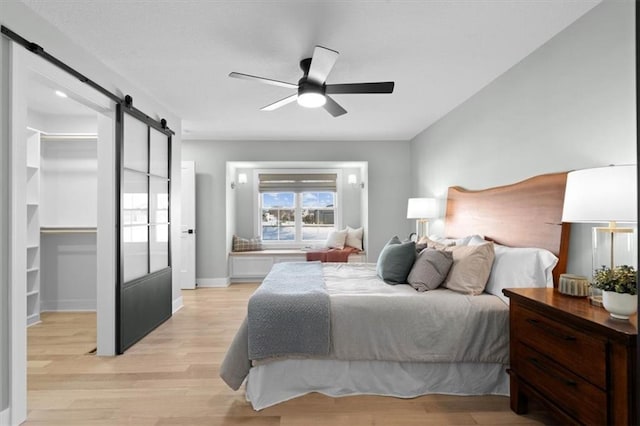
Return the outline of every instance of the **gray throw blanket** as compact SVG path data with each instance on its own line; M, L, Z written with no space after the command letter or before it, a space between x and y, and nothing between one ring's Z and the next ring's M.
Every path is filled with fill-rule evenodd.
M249 359L256 360L286 355L328 355L330 351L330 300L324 281L321 263L317 262L276 263L261 285L249 299L247 323L248 327L248 349Z

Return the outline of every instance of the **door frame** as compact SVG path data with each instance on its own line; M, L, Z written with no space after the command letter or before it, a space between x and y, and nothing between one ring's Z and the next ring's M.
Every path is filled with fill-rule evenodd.
M10 255L9 264L9 323L10 416L10 424L17 425L27 418L27 386L26 277L24 273L26 262L26 241L23 229L26 225L26 215L20 206L24 206L24 189L16 187L21 181L19 173L24 173L25 163L21 164L19 160L24 159L24 130L27 124L27 102L26 90L30 75L34 72L64 88L73 98L99 113L98 128L98 191L106 196L99 197L98 206L97 237L97 341L98 355L115 355L115 292L116 268L115 245L116 237L115 218L116 212L115 125L115 104L112 100L39 57L29 52L11 40L8 47L9 69L9 136L10 141L9 190Z
M188 238L190 234L197 241L197 232L195 218L196 211L195 200L196 196L195 191L196 182L195 181L195 161L190 161L186 160L181 162L181 177L183 178L181 182L181 214L180 233L181 239ZM180 268L180 289L196 289L196 251L195 246L196 242L194 241L193 251L187 251L181 242L182 258ZM192 187L190 192L185 191L184 170L188 170L189 180L188 186ZM189 205L191 210L189 219L185 217L185 204ZM193 259L185 265L185 255L189 256ZM190 269L187 273L185 268Z

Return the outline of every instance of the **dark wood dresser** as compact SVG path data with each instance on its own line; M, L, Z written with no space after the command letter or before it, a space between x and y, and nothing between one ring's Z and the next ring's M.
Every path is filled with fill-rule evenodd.
M561 294L551 288L521 288L517 289L504 289L503 293L510 298L510 408L519 415L528 411L528 401L531 397L541 402L564 424L612 425L637 425L636 410L638 395L636 387L637 362L636 358L637 314L628 321L612 320L604 309L590 305L586 298L577 298Z

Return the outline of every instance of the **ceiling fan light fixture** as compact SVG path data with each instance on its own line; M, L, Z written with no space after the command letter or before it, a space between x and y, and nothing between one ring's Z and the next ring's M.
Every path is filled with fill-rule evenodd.
M326 98L323 94L316 92L306 92L298 95L297 100L299 105L308 108L317 108L323 106L326 102Z

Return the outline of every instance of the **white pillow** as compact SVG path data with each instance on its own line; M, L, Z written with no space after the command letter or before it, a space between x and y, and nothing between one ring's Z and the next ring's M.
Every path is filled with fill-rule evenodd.
M515 248L494 244L495 258L491 272L485 288L485 292L498 296L508 304L508 298L503 295L502 288L540 287L553 287L553 277L552 272L558 261L557 257L547 250L536 248Z
M448 246L454 245L457 246L465 246L470 245L470 241L475 238L482 240L482 242L474 245L482 244L487 242L482 236L475 234L477 235L471 235L461 238L448 238L440 237L436 235L430 235L428 238L433 241Z
M326 241L325 246L331 248L343 249L344 247L347 236L347 229L343 229L345 230L332 231L329 235Z
M347 234L346 238L345 245L355 248L359 250L363 250L363 235L364 229L362 227L355 229L347 225L346 231L347 229Z
M488 241L484 239L485 238L479 235L474 235L470 237L470 238L467 245L471 245L472 246L484 244L488 242Z

